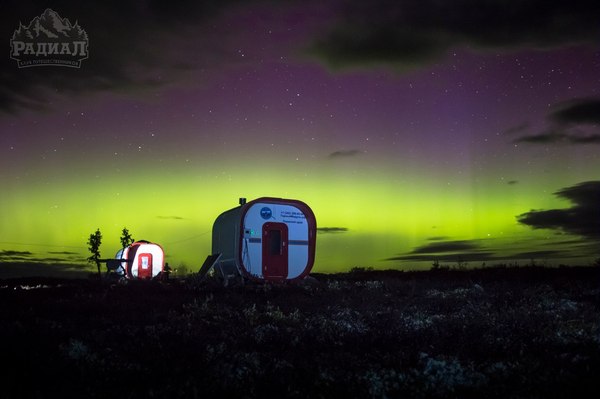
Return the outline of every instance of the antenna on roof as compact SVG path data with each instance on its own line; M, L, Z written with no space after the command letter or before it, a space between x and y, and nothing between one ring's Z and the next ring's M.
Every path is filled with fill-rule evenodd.
M246 204L246 198L241 197L240 199L239 197L239 205L242 205Z

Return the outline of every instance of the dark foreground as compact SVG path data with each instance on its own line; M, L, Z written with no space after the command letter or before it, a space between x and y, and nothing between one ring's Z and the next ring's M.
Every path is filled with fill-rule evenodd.
M596 397L600 394L600 268L508 268L469 271L393 272L358 272L336 275L314 275L310 282L288 286L252 285L225 288L210 281L182 281L118 284L109 284L91 280L48 280L36 279L0 281L0 362L4 372L0 374L0 397L7 398L194 398L198 397L359 398L449 397L464 398L573 398Z

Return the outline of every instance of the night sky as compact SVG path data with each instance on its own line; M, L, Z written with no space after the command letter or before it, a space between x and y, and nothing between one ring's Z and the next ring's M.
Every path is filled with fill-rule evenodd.
M126 226L134 237L162 244L170 266L197 269L209 253L212 223L221 212L237 206L239 199L266 196L300 199L313 208L319 229L315 267L316 272L344 271L356 266L380 268L429 268L433 262L474 266L519 263L589 265L600 256L600 9L593 1L432 1L260 1L104 1L92 6L87 2L59 1L3 2L0 11L0 38L4 38L5 56L0 58L0 262L47 263L48 270L86 264L88 236L99 228L103 234L102 257L114 257L122 228ZM61 66L17 67L9 43L14 31L49 8L82 27L89 36L89 56L78 69Z

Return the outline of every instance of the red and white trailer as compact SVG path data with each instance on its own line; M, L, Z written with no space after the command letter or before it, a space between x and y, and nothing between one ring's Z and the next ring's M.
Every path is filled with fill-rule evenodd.
M301 279L308 275L314 265L316 238L316 220L313 212L308 205L299 200L264 197L246 203L245 199L240 199L240 206L229 210L218 216L213 225L212 236L212 255L221 254L214 266L216 272L226 278L236 272L243 277L258 281L280 281Z
M129 279L150 279L155 277L164 272L165 262L164 252L161 246L147 241L140 240L133 243L127 247L118 251L115 258L122 261L121 263L120 274Z

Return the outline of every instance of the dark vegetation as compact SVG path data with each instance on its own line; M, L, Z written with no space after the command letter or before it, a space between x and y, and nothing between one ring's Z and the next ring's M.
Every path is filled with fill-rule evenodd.
M100 252L100 248L102 240L102 235L100 229L97 229L94 233L90 234L87 242L88 248L92 256L88 257L88 262L96 264L99 277L101 275L101 271L100 260L101 256Z
M530 398L597 397L600 391L600 267L558 268L523 267L417 272L378 271L357 269L345 274L313 275L303 283L280 285L250 284L225 288L211 280L199 281L193 277L162 282L131 281L126 284L89 279L73 280L31 278L0 281L0 310L1 398L194 398L198 397L359 398Z

